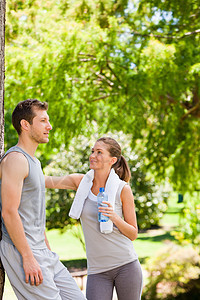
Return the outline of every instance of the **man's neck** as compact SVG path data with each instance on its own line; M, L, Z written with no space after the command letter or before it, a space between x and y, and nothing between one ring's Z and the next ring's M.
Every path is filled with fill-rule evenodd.
M17 145L19 147L27 153L34 158L35 153L38 146L38 144L36 143L32 143L29 141L27 141L19 137L19 139Z

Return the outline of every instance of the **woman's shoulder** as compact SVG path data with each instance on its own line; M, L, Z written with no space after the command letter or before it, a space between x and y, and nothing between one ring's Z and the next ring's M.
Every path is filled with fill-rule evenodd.
M121 195L122 190L127 186L128 186L128 183L125 181L120 179L119 188L118 187L118 191Z
M116 204L120 205L121 207L121 197L122 191L127 184L128 183L122 180L120 180L118 188L116 195Z
M120 199L121 197L121 202L124 203L122 202L127 201L129 200L134 201L134 197L130 186L128 183L122 188Z
M124 183L124 184L122 188L121 193L130 193L131 192L132 193L131 187L130 187L129 183L125 182Z

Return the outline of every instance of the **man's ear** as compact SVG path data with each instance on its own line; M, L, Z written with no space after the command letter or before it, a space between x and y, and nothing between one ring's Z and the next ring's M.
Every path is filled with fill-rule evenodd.
M23 130L27 131L29 128L30 124L27 120L23 119L20 121L20 123L22 130Z

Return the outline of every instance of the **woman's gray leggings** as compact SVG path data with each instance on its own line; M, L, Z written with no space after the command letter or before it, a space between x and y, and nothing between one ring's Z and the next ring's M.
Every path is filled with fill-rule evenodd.
M114 285L117 293L118 300L140 300L142 291L142 272L140 264L138 260L129 263L124 265L120 267L101 273L88 275L87 279L86 296L87 300L112 300Z

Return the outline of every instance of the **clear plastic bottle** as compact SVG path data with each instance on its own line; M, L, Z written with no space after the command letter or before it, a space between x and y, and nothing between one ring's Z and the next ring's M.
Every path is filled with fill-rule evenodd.
M102 201L108 201L108 195L105 193L104 188L105 187L100 187L99 192L97 196L98 208L101 206L101 207L104 206L109 206L106 204L102 203ZM107 222L109 219L109 217L105 216L100 212L98 212L98 221L101 222Z

